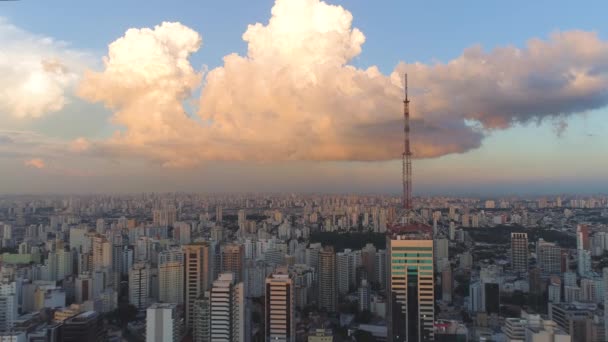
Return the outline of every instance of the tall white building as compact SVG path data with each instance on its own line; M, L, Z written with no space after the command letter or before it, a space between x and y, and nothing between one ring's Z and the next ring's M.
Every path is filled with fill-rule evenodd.
M245 329L245 307L244 286L242 282L236 284L233 273L221 273L213 284L210 293L210 332L211 340L219 342L223 341L228 342L244 342L248 333Z
M286 267L278 267L266 280L265 310L266 314L266 328L265 337L266 341L287 342L295 342L296 338L295 331L295 310L294 279Z
M2 283L0 283L0 331L8 331L13 328L14 322L17 318L18 314L18 304L17 287L16 282L10 279L3 279Z
M181 341L183 334L184 323L179 310L177 304L173 303L155 303L146 309L146 342L174 342Z
M149 266L147 263L135 263L129 272L129 303L141 310L148 308L150 293L150 282L151 274Z

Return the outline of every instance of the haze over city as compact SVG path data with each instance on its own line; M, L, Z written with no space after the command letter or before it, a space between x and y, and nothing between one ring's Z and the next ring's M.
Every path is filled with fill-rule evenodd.
M608 190L605 173L608 168L606 126L608 43L605 39L606 21L590 7L606 7L600 2L554 6L524 2L497 4L474 1L464 4L427 5L422 3L283 1L174 3L156 1L147 3L106 1L86 5L57 0L51 8L30 0L0 4L0 79L0 193L69 193L179 191L215 192L260 191L399 193L402 140L401 103L404 72L409 73L412 116L415 194L525 194L594 193Z

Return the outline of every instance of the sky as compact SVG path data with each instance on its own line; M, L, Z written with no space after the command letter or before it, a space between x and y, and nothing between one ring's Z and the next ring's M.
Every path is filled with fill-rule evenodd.
M0 3L0 146L0 193L70 193L171 191L219 192L282 191L399 193L401 180L403 74L407 73L412 116L414 194L543 194L608 192L608 122L608 24L603 17L608 5L602 1L529 2L445 1L278 0L274 1L102 1L96 2L20 0Z

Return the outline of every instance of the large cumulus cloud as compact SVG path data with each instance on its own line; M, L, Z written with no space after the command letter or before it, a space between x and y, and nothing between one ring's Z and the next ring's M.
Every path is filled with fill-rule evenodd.
M111 44L101 72L87 72L80 86L80 95L88 100L102 102L114 111L113 122L123 127L111 139L99 142L78 141L79 151L92 151L106 155L142 156L168 166L188 166L207 160L245 160L264 161L287 160L389 160L399 158L402 150L402 119L403 73L409 74L412 104L413 148L416 157L432 157L465 152L479 147L485 135L496 129L505 129L516 123L554 118L563 123L567 115L605 106L608 96L608 44L593 33L574 31L553 34L549 40L532 39L525 48L505 47L486 52L480 47L468 48L457 58L444 64L399 63L390 75L383 74L375 66L360 70L348 63L361 53L366 36L352 25L352 16L346 9L316 0L277 0L268 23L250 25L242 36L248 47L246 55L231 54L224 57L223 65L209 71L202 82L203 74L190 66L189 57L201 47L201 35L178 23L164 23L152 29L133 29ZM187 114L184 105L200 85L202 89L195 114Z
M36 35L23 30L11 24L0 16L0 115L12 118L36 118L62 109L69 101L69 91L76 83L89 58L85 53L70 48L67 44L48 37Z

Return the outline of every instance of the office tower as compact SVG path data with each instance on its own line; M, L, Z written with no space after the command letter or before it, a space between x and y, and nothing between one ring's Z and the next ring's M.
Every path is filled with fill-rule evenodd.
M434 239L434 253L435 261L437 262L442 259L450 257L449 256L448 252L449 248L449 240L444 238Z
M98 235L92 238L92 244L93 266L93 270L99 270L112 267L112 253L111 246L108 240L104 236Z
M194 302L203 295L206 290L208 290L211 283L211 275L213 274L212 261L212 251L209 244L205 243L198 243L184 246L185 266L185 285L186 325L188 329L192 328L192 324L194 309Z
M451 266L447 266L449 267L445 267L441 273L442 298L443 301L448 303L452 301L453 285L453 276Z
M482 299L482 292L481 283L478 281L471 283L469 287L469 301L468 305L469 311L474 312L481 312L485 310Z
M180 248L170 248L170 249L160 252L158 258L158 277L159 283L158 289L159 295L158 297L160 302L183 304L184 302L184 251Z
M180 342L184 332L183 319L176 303L155 303L146 309L146 342Z
M184 303L184 263L177 261L170 261L159 265L158 275L159 273L159 301L166 303L175 303L180 304Z
M374 245L369 242L361 251L361 258L362 264L367 274L367 279L370 281L375 281L375 276L376 266L375 268L376 260L376 249Z
M13 280L8 277L5 277L0 284L0 331L8 331L12 329L14 322L18 316L18 306L17 283Z
M244 281L244 275L243 271L244 263L244 254L245 256L244 247L242 244L229 244L222 247L222 273L232 272L235 276L235 282L240 282Z
M319 299L318 297L319 308L324 309L329 312L335 312L337 304L336 273L336 259L333 247L331 246L325 246L319 253L318 283L319 287L318 293Z
M351 286L351 280L355 280L355 274L353 252L349 249L347 249L342 252L336 253L336 270L337 284L338 294L345 295L349 293Z
M266 329L265 336L265 341L290 342L295 342L296 338L295 331L295 310L294 279L286 267L278 267L271 275L266 278L265 305L265 325Z
M433 340L434 305L435 295L434 297L433 251L432 228L424 225L416 224L408 224L393 231L391 235L387 235L388 258L387 262L388 276L388 311L387 320L389 341L396 342L419 342Z
M527 233L511 233L511 264L513 272L522 273L528 273L528 242Z
M578 224L577 227L576 235L577 241L577 250L590 250L589 237L589 229L587 225L583 224Z
M358 291L359 311L370 310L371 295L371 291L370 286L367 280L368 279L362 279Z
M542 275L546 277L547 276L557 274L561 274L561 248L554 243L550 243L543 240L544 239L539 239L537 243L537 250L538 266L540 267Z
M143 310L147 308L149 304L150 290L150 284L151 274L149 264L145 263L135 263L129 272L128 282L129 292L129 303L141 310Z
M591 261L591 252L587 250L581 249L577 249L577 270L579 275L582 276L586 276L590 275L592 266Z
M484 311L489 314L496 313L497 315L500 311L500 300L499 283L483 283L482 294L482 298Z
M558 276L551 276L550 281L549 279L548 294L548 302L554 303L558 303L561 302L561 296L562 282L560 277Z
M378 282L380 289L386 289L387 281L387 265L386 261L387 259L387 255L386 250L378 250L376 253L376 261L375 266L376 268L374 278Z
M245 330L245 309L244 287L242 282L236 283L233 273L221 273L213 284L210 293L210 322L210 335L212 341L220 341L243 342L249 332Z
M210 292L206 291L203 296L198 299L194 301L193 324L193 334L192 334L194 342L206 342L210 341L210 323L211 325L210 316L211 314L210 309Z
M66 319L60 329L61 330L62 342L99 342L106 341L106 334L103 323L103 319L100 313L93 311L86 311L88 312L81 313L73 317Z
M86 301L94 299L93 294L93 280L89 272L80 274L76 277L74 286L75 294L75 302L80 304Z

